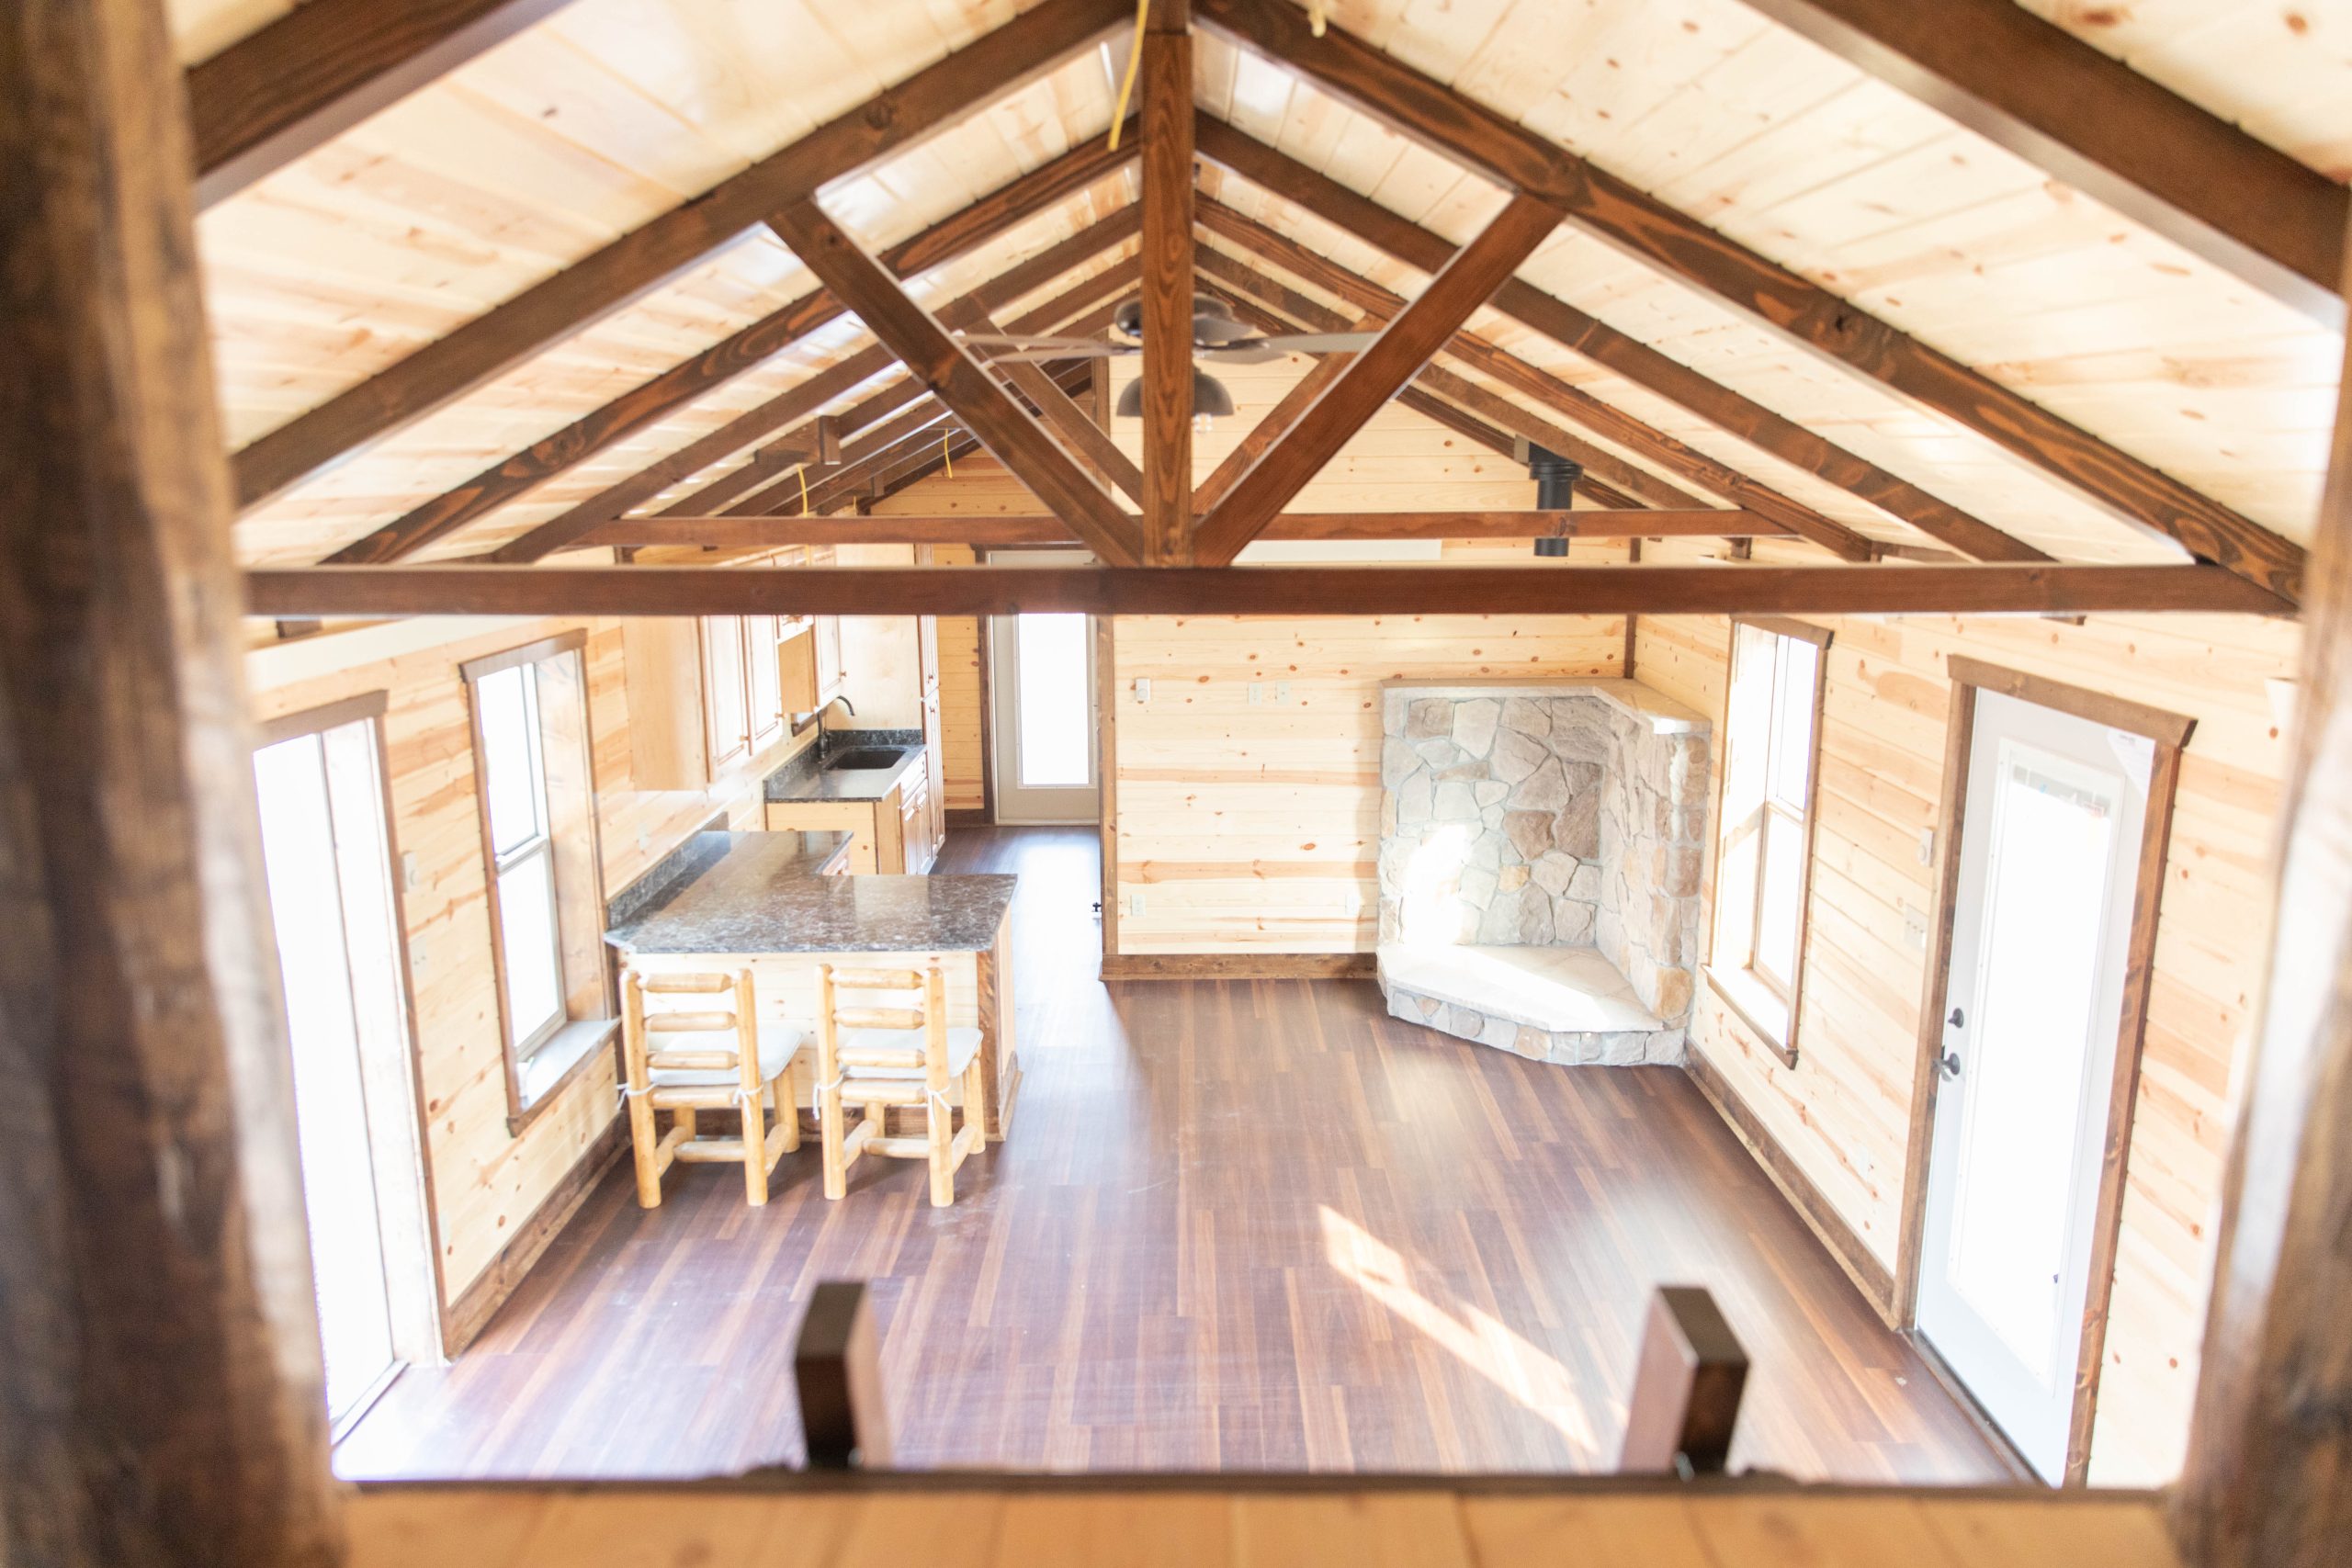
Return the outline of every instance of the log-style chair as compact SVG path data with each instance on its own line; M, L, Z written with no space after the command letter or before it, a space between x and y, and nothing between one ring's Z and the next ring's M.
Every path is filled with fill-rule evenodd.
M984 1145L980 1111L985 1094L978 1028L947 1026L944 972L935 963L925 971L818 968L818 1105L822 1145L824 1193L829 1200L845 1196L847 1168L865 1153L929 1161L931 1203L946 1207L955 1201L955 1172L967 1155ZM884 1120L891 1106L921 1107L926 1122L920 1136L889 1136ZM841 992L913 992L916 1006L841 1007ZM965 1113L962 1129L951 1134L950 1084L963 1078ZM864 1112L854 1131L845 1129L845 1106Z
M625 1082L640 1205L651 1209L662 1202L661 1179L672 1162L742 1162L748 1204L767 1202L770 1171L781 1156L800 1146L798 1113L787 1075L804 1037L797 1027L759 1021L751 973L642 974L631 968L623 974ZM739 1111L740 1136L698 1134L698 1111ZM647 996L706 998L699 1003L648 1010ZM670 1111L673 1125L657 1137L655 1112ZM731 997L731 1010L717 999Z

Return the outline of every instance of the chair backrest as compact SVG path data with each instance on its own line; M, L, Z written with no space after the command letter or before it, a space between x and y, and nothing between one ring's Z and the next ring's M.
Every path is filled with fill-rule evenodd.
M923 970L840 968L829 964L818 965L819 1077L825 1084L861 1067L922 1067L927 1090L944 1094L948 1085L948 1057L944 971L935 961ZM843 1045L840 1032L846 1029L922 1030L922 1043L913 1053L900 1048ZM842 1006L839 993L845 991L915 992L917 1006Z
M752 976L748 969L732 973L643 974L632 968L623 974L625 1070L631 1091L642 1092L651 1085L651 1072L662 1070L737 1071L745 1093L755 1095L761 1091L756 1006ZM690 1034L703 1036L724 1032L734 1034L731 1048L703 1042L673 1047L661 1044L664 1036ZM648 1009L647 996L690 998L686 1005ZM692 998L731 998L731 1010L705 999L697 1005Z

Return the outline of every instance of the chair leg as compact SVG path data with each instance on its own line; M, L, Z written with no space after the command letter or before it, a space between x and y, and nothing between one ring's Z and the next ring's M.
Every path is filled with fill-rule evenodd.
M628 1100L639 1199L641 1206L649 1210L662 1203L661 1168L657 1156L659 1142L654 1111L643 1094L631 1094Z
M978 1130L975 1143L975 1150L984 1150L987 1143L985 1105L988 1089L983 1063L977 1054L964 1074L964 1116L967 1125Z
M741 1106L743 1157L747 1203L751 1206L764 1206L768 1197L764 1117L761 1099L756 1096L746 1096Z
M788 1066L771 1085L774 1112L779 1118L784 1133L782 1147L786 1153L797 1152L801 1145L801 1129L797 1113L797 1096L792 1070Z
M843 1153L846 1133L840 1085L832 1084L821 1088L819 1096L819 1111L824 1196L829 1200L839 1200L846 1194L846 1163Z
M931 1204L935 1207L951 1206L955 1201L953 1152L952 1111L938 1100L925 1100L924 1111L927 1134Z

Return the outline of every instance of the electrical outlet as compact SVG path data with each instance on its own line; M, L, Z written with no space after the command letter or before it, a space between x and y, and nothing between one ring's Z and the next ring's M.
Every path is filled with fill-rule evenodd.
M1285 681L1277 683L1275 691L1275 698L1277 702L1288 702L1290 695L1290 683Z
M1149 678L1139 677L1135 679L1133 683L1135 701L1139 705L1148 705L1151 697L1151 682Z
M1906 905L1903 906L1905 939L1907 944L1916 950L1924 952L1927 946L1928 931L1926 918L1923 912Z
M1141 918L1145 912L1146 903L1144 892L1138 890L1129 892L1127 914L1132 918Z
M1250 682L1248 687L1247 698L1249 705L1257 705L1263 703L1263 688L1261 682Z

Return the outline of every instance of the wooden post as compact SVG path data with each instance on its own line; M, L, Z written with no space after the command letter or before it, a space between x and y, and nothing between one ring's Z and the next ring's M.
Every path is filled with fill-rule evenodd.
M185 102L157 0L19 0L0 12L0 324L10 365L0 383L0 1562L60 1565L325 1565L341 1561L285 1035L266 910L238 644L242 595L229 549L230 490L198 283Z
M1144 559L1154 566L1189 562L1193 525L1193 61L1189 0L1153 0L1141 46L1143 259L1142 330Z
M828 1280L817 1285L796 1344L795 1365L808 1469L888 1469L891 1457L889 1425L880 1375L878 1340L863 1281Z
M1705 1288L1667 1286L1654 1294L1637 1362L1619 1470L1623 1472L1721 1473L1724 1468L1748 1369L1746 1353Z
M2184 1476L2176 1495L2175 1525L2186 1556L2207 1568L2301 1568L2338 1562L2352 1533L2352 1333L2346 1328L2352 1294L2352 797L2343 783L2352 768L2352 395L2339 405L2331 465L2310 567L2294 766L2286 800L2269 979L2225 1183L2201 1372Z

